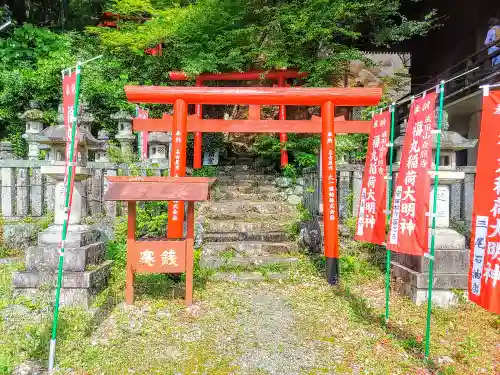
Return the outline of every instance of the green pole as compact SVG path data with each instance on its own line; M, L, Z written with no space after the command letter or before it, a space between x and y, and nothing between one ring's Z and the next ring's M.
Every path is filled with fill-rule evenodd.
M76 67L76 78L75 97L73 117L71 137L71 143L69 159L68 170L65 199L65 210L68 214L63 223L61 247L59 253L59 258L57 282L53 320L49 356L49 371L53 370L55 361L56 339L59 313L60 295L62 282L65 244L67 236L70 207L70 202L72 193L71 189L73 176L75 149L74 151L75 138L77 127L77 121L79 101L80 79L81 67L80 69L80 62Z
M137 137L138 157L138 161L141 162L141 152L142 142L141 137L142 139L142 135L141 131L136 133ZM136 118L138 117L139 113L139 106L136 106Z
M390 213L392 192L393 160L394 137L395 119L395 110L396 104L394 101L390 107L391 115L391 128L389 148L390 155L389 156L389 172L387 178L387 187L386 220L386 224L390 218ZM390 315L390 308L389 304L390 294L390 287L391 255L391 251L386 247L386 262L385 295L386 299L385 314L385 321L387 327Z
M433 274L434 268L435 240L436 216L437 195L438 183L438 179L441 139L441 132L443 115L444 93L444 89L445 81L441 81L439 88L440 95L439 100L439 111L437 129L436 155L435 160L434 188L433 197L432 223L431 236L431 242L429 258L429 271L428 294L428 302L427 313L426 330L425 353L425 359L429 359L430 345L430 330L432 307Z

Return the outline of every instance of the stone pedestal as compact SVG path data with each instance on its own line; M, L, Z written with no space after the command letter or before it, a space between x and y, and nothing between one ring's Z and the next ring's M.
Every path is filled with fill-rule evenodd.
M469 251L466 247L465 237L449 227L451 206L450 201L450 186L464 178L463 173L454 171L439 171L440 184L437 189L436 220L435 249L435 255L432 299L435 304L442 307L446 307L454 304L459 300L454 290L466 290L468 283ZM392 275L397 279L396 288L399 292L411 298L414 303L421 304L427 301L428 297L429 276L428 272L429 258L403 254L393 253L392 263ZM430 190L430 212L433 212L433 200L434 190L433 186ZM428 244L430 253L431 237L431 229L429 229L429 235ZM429 226L433 222L429 218Z
M63 277L60 302L62 306L69 306L78 305L85 308L89 308L95 295L106 287L111 269L112 261L105 261L106 248L103 242L99 240L99 231L91 230L89 226L80 224L83 188L82 181L90 175L87 168L77 167L76 172L71 214L65 246L65 257L63 267ZM38 234L38 247L30 248L26 254L26 271L17 272L13 274L14 295L19 296L52 298L56 286L59 257L59 249L61 241L64 217L64 166L52 166L42 167L42 172L56 180L55 209L55 219L54 224L44 231Z
M435 239L435 256L432 300L436 305L444 307L455 304L458 300L454 290L466 290L468 281L469 253L465 245L465 237L454 230L449 228L437 228ZM427 301L428 295L429 276L428 272L429 258L403 254L393 253L392 268L393 277L397 278L396 288L399 292L409 297L418 305ZM429 245L432 239L429 234Z

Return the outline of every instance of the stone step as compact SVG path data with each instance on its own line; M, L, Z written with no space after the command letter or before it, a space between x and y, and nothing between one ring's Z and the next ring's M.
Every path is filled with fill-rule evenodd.
M280 189L273 185L260 185L252 186L252 184L240 184L242 183L234 185L218 185L213 189L217 189L221 193L228 193L235 194L239 193L250 194L265 194L280 193Z
M209 220L227 220L231 221L235 220L251 222L267 222L280 221L289 222L293 221L296 217L296 215L291 213L269 213L247 212L231 212L225 213L214 211L208 211L203 215ZM227 204L230 201L226 201Z
M106 250L103 242L98 242L79 248L71 248L65 249L64 258L64 263L63 267L64 271L81 272L86 270L87 266L94 265L102 263L105 259ZM28 249L26 255L26 266L27 270L35 270L39 271L54 270L58 270L59 256L58 251L59 245L38 245L40 246Z
M288 280L291 276L286 272L262 272L255 271L251 272L217 272L209 278L214 281L233 282L238 282L242 283L249 282L261 282L271 280L279 281L280 280Z
M216 194L212 194L212 197L217 201L229 200L230 201L238 200L257 201L272 201L281 202L286 201L287 197L286 193L280 192L248 193L244 193L237 191L228 191L226 192L219 192Z
M211 217L216 217L216 215L239 215L240 218L247 214L259 214L255 217L258 218L260 214L281 214L295 216L297 213L297 209L293 206L279 202L249 201L239 200L241 201L212 202L211 203L201 207L199 213L205 215L211 215Z
M289 253L298 249L296 242L274 242L252 241L242 241L240 242L209 242L203 244L202 251L203 256L216 256L214 255L223 256L233 254L238 257L245 256L260 256L266 254L278 254Z
M256 160L252 157L238 156L227 156L222 159L220 164L223 166L247 165L249 166L254 165L255 161Z
M245 221L221 220L207 220L204 225L205 233L239 233L241 232L250 234L251 233L274 232L287 232L288 224L281 221L277 221L275 220L266 222L266 221L251 222Z
M261 176L272 176L273 178L277 177L276 173L273 169L267 168L263 168L251 167L245 170L241 169L237 169L233 168L224 170L219 170L218 176L252 176L256 175ZM245 179L244 177L241 178Z
M244 241L267 242L286 242L292 239L290 235L286 232L282 231L277 231L275 232L240 232L218 233L204 233L203 238L207 243L222 242L237 242Z
M242 172L226 176L222 175L217 177L217 182L220 183L223 181L228 181L232 182L239 181L252 181L250 182L256 181L270 183L274 183L276 177L272 175L267 174L249 173Z
M298 258L290 257L286 257L270 254L267 255L243 257L223 258L216 256L202 256L200 260L200 266L203 268L210 268L215 269L223 267L249 267L266 265L273 264L277 265L277 264L285 266L298 262Z

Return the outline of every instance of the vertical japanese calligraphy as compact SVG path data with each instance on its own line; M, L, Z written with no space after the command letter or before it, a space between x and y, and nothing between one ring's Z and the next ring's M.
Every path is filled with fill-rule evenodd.
M474 209L472 217L472 229L470 251L469 289L469 299L488 310L500 314L500 125L500 91L496 92L490 92L488 96L484 96L477 164L474 200Z
M324 232L324 249L327 265L327 276L328 282L332 285L338 284L338 272L339 265L338 260L339 256L338 237L338 221L336 197L337 191L336 176L335 153L334 111L334 106L332 102L326 102L322 107L322 186L323 198Z
M140 160L144 161L147 160L148 156L148 133L149 132L145 131L139 133L139 144L138 146L140 150ZM148 110L137 107L137 118L140 119L148 119L149 115L149 111Z
M367 153L359 207L358 212L357 227L355 239L366 242L382 245L385 241L385 235L386 217L385 213L386 203L386 190L387 185L385 181L386 173L386 158L388 147L388 142L390 135L391 113L388 111L381 114L378 114L373 117Z
M184 177L186 170L186 154L187 122L187 103L182 100L177 100L174 104L174 115L172 133L172 156L170 162L170 177ZM184 209L184 202L174 201L169 203L168 228L168 238L183 238Z
M428 222L430 177L429 173L432 163L432 149L433 139L432 132L435 128L435 111L436 93L431 93L423 97L415 100L412 104L401 156L399 172L394 193L387 248L393 251L422 256L428 251Z

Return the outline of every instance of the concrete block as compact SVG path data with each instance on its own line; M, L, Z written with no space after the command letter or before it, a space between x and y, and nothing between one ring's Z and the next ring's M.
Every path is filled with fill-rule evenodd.
M415 271L396 262L391 262L392 268L392 273L394 277L399 278L406 284L411 285L419 289L427 289L429 282L429 275ZM468 283L468 274L446 273L435 274L433 278L433 288L445 290L461 289L463 290L467 289Z
M94 270L82 272L67 272L63 273L62 286L63 289L89 289L93 290L102 283L106 284L111 269L112 261L107 260ZM26 288L36 289L45 287L52 288L56 286L57 278L57 272L38 272L21 271L13 273L13 284L15 288L25 289Z
M90 265L95 265L99 264L105 260L106 249L104 243L98 242L79 248L69 248L65 250L64 257L64 263L63 267L64 271L83 272ZM39 246L28 250L26 256L26 268L31 271L38 271L57 270L59 261L59 253L58 255L59 246L54 245L50 246Z
M2 243L5 247L13 249L19 249L24 250L32 246L36 246L36 240L38 233L38 225L31 223L15 223L11 224L7 223L3 225Z
M447 273L467 274L469 266L469 250L465 249L459 250L436 250L435 254L434 271L436 274ZM398 262L402 265L420 273L428 273L429 262L429 258L405 254L398 254Z
M89 229L89 227L85 225L69 225L68 230L65 248L78 248L86 246L97 241L99 237L99 232L94 230ZM62 237L62 225L53 225L38 234L38 245L59 245Z

